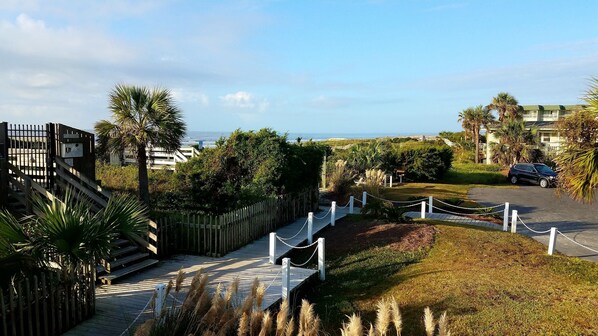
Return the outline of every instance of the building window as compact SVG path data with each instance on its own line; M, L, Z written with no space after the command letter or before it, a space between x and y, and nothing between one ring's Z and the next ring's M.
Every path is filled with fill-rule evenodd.
M551 133L543 133L542 136L542 142L550 142L551 139L550 134Z

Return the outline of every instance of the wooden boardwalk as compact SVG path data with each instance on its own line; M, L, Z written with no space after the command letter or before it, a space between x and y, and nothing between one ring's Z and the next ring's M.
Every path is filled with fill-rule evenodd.
M241 282L239 290L241 296L249 292L253 279L257 278L267 287L263 308L267 308L279 301L282 297L281 278L281 266L269 264L268 260L269 246L269 237L267 235L248 245L221 258L185 255L178 255L161 262L155 267L124 279L118 283L108 286L98 286L96 290L96 315L74 328L64 335L81 336L85 335L104 336L121 335L138 315L139 318L124 335L133 335L136 326L151 317L152 311L144 308L152 296L155 286L159 284L167 284L170 279L174 280L180 268L187 274L181 293L177 299L182 301L193 276L200 269L209 276L211 286L215 287L219 283L226 285L236 277L240 278ZM305 242L307 238L306 216L278 230L277 234L282 237L290 237L296 234L301 227L301 231L295 238L285 241L291 245L296 246ZM291 267L291 289L296 288L318 272L314 269ZM330 224L330 214L321 219L328 211L328 207L322 207L323 211L315 214L313 226L313 234L323 229ZM291 248L277 241L276 257L287 254ZM344 217L348 212L348 208L337 208L336 219ZM173 299L168 298L167 303L172 305Z

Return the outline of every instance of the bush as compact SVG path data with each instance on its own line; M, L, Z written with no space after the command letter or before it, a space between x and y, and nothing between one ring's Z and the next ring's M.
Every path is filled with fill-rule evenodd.
M455 164L445 175L441 180L441 182L455 184L477 184L490 185L503 184L507 182L506 177L502 172L504 168L497 164L475 164L471 163L469 164Z
M450 147L443 145L423 142L421 143L407 143L401 146L396 153L398 165L404 169L406 178L418 181L432 181L440 179L450 168L452 163L453 153Z
M300 192L308 188L316 187L319 183L323 157L328 147L312 142L293 144L288 143L286 138L269 129L263 129L257 132L243 132L239 130L233 132L229 138L218 140L216 148L203 150L200 155L186 162L178 164L176 175L180 188L189 193L195 203L199 204L203 212L220 213L254 203L270 196Z

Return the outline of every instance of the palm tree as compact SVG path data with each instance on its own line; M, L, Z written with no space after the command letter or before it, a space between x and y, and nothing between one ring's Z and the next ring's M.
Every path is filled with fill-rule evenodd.
M146 149L149 146L161 147L167 150L174 151L180 147L182 138L186 131L186 126L182 118L182 113L175 105L171 94L169 90L157 88L150 90L144 87L119 85L110 93L110 105L113 121L101 120L95 124L95 130L99 137L107 139L107 147L113 152L118 152L124 148L131 150L136 153L138 165L139 197L147 206L150 200L149 192L147 166L148 159Z
M466 109L459 113L459 120L467 133L468 130L473 136L475 144L475 163L479 163L479 156L480 150L479 146L480 142L479 140L481 128L482 126L488 129L488 125L495 119L489 110L481 105L474 107L470 107Z
M493 161L506 165L514 164L523 161L528 161L533 157L535 149L539 144L538 138L534 129L530 130L526 129L524 121L508 121L503 123L500 128L495 131L496 136L499 138L499 143L493 145Z
M567 192L575 199L580 201L591 202L594 200L595 190L598 186L598 145L596 141L598 137L598 78L593 78L592 83L585 95L584 100L588 105L585 111L579 111L559 122L559 127L565 139L564 148L559 154L556 159L559 175L559 187Z
M501 123L506 120L517 120L521 119L522 115L522 110L517 101L513 96L506 92L501 92L495 97L493 97L492 101L487 107L488 110L496 110L498 113L498 119Z
M48 203L37 197L34 203L36 216L27 217L19 222L12 214L5 210L0 210L0 267L4 270L9 270L8 274L0 274L0 281L5 282L7 278L24 273L28 270L46 268L51 256L60 257L55 260L67 274L72 274L75 269L81 265L91 265L109 256L115 238L120 235L129 236L147 231L147 208L135 199L125 196L113 196L105 209L93 214L86 199L80 195L76 196L67 189L64 202L56 201Z

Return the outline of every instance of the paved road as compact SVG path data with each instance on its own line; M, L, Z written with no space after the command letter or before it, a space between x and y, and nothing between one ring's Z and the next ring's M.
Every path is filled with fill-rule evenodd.
M508 201L513 209L517 209L522 220L533 229L537 231L547 230L554 227L575 241L598 251L598 203L590 204L583 204L572 200L566 195L557 195L555 189L544 189L537 186L523 185L513 189L501 188L474 188L470 190L469 197L483 204L496 204ZM557 237L556 249L564 254L598 262L598 254L578 246L574 243L561 236ZM547 245L549 234L537 234L525 229L519 224L517 230Z

